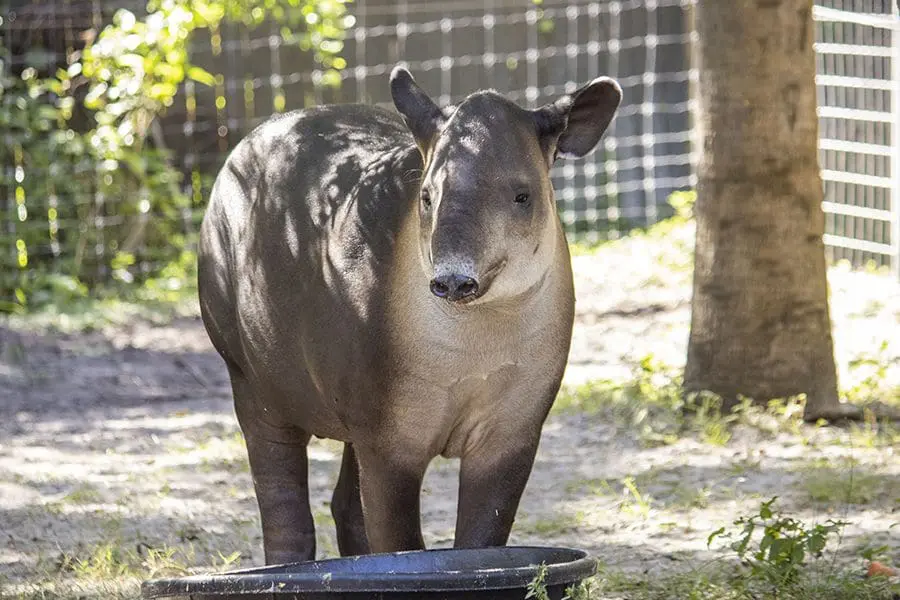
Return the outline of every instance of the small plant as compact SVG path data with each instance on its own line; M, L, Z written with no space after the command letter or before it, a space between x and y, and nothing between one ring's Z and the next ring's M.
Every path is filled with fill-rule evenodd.
M590 578L582 581L577 584L570 586L566 589L562 600L591 600L595 586L595 578Z
M534 577L526 586L527 591L525 599L544 600L551 600L547 590L546 579L548 570L546 564L542 563L538 568L537 572ZM566 588L565 593L561 600L590 600L593 587L593 583L592 579L587 579Z
M645 519L649 516L653 502L653 498L646 494L640 492L635 481L634 477L628 476L623 481L623 488L622 492L624 497L620 506L621 510L638 515Z
M888 400L900 399L900 389L896 386L891 387L888 383L888 376L891 369L900 366L900 356L891 356L888 340L884 340L875 352L870 354L861 354L847 364L852 378L858 379L855 384L844 392L848 401L855 403L866 403L881 399Z
M98 503L102 501L102 497L99 491L89 484L85 483L80 485L66 495L62 499L62 503L81 505Z
M546 563L543 563L538 566L536 574L526 587L527 591L525 598L526 600L533 598L536 600L550 600L546 585L546 578L548 570Z
M835 469L825 460L813 462L805 474L802 485L810 500L831 505L848 504L862 505L869 504L881 498L900 495L900 483L893 477L858 469L853 461L847 461L846 468Z
M831 536L840 534L845 522L832 520L809 527L795 519L783 516L772 508L778 496L762 503L757 514L740 518L733 523L741 529L738 533L727 532L724 527L717 530L710 535L707 541L708 547L717 537L736 538L729 546L745 564L749 566L753 577L764 581L774 588L778 589L795 581L809 557L821 557ZM762 532L762 537L756 542L757 532Z

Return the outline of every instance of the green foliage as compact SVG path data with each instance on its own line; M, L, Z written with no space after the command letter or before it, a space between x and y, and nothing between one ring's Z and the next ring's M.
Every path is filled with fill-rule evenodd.
M891 386L888 382L888 372L900 364L900 356L891 356L889 340L883 340L874 353L868 353L860 355L848 364L851 376L858 377L858 381L843 393L849 402L861 404L870 403L874 401L883 400L900 406L900 386Z
M620 509L637 515L645 519L649 516L654 499L645 493L640 492L636 483L634 477L628 476L623 479L623 500Z
M747 597L731 586L728 578L720 571L697 570L658 577L620 572L607 569L601 569L598 580L596 599L625 597L631 600L670 600L674 599L685 600L742 600Z
M741 411L749 408L749 401L730 412L722 411L722 399L712 393L687 393L683 391L681 373L656 359L651 353L635 364L632 379L625 381L595 380L574 388L563 389L555 405L556 410L583 410L589 412L607 411L625 427L637 433L639 438L646 444L672 444L685 434L694 435L706 443L723 446L731 439L731 426L740 419Z
M829 506L860 505L871 504L880 500L900 499L900 479L891 475L871 471L874 467L860 468L854 460L839 461L836 465L834 459L820 459L806 464L802 470L803 476L802 487L811 501L825 504Z
M533 598L535 600L550 600L550 598L546 586L547 565L542 563L538 568L536 573L532 580L526 586L527 592L525 596L526 600Z
M548 570L546 564L543 563L538 566L536 574L533 578L526 586L526 592L525 599L544 600L550 600L550 596L547 589L546 582L546 578ZM592 596L592 592L594 583L593 579L587 579L571 586L566 589L562 600L589 600Z
M172 268L187 270L184 253L194 242L184 235L183 218L196 208L182 190L180 172L172 163L163 142L158 119L173 102L180 85L189 78L204 85L221 85L222 81L190 62L188 47L195 30L209 29L216 45L218 28L225 19L255 26L269 19L281 24L283 41L313 52L321 68L314 76L318 85L339 85L344 61L340 56L345 29L353 24L344 0L150 0L143 18L123 8L83 51L72 53L63 67L56 70L46 53L30 52L34 63L18 73L0 58L0 131L4 132L0 153L6 167L0 175L0 189L15 200L12 214L0 214L14 229L2 238L7 249L0 264L0 312L21 312L54 302L67 303L80 299L112 279L122 288L146 280L169 281L166 285L145 288L151 295L172 296ZM87 116L87 126L75 125L74 115Z
M733 524L741 529L737 532L727 532L724 527L712 533L708 539L708 546L719 536L736 539L729 546L743 562L749 565L752 576L766 582L776 590L794 582L810 557L821 558L831 536L839 536L842 528L846 523L829 519L823 524L816 524L809 528L796 519L783 516L772 507L778 498L761 503L758 514L740 517Z
M861 578L858 573L846 569L832 570L822 565L818 568L802 571L795 582L780 589L775 589L770 586L760 589L759 581L749 574L719 560L710 562L690 571L659 575L627 573L605 569L597 579L594 599L626 598L630 600L882 600L895 600L896 587L884 578Z
M839 541L845 523L832 520L809 526L774 509L777 498L762 502L756 514L741 517L734 521L734 529L720 528L709 536L707 542L710 547L718 537L729 541L726 547L744 566L736 569L729 557L722 555L687 570L652 575L621 572L602 568L597 578L596 598L618 597L622 594L631 600L660 600L672 598L703 600L891 600L898 591L895 584L883 577L861 578L861 572L825 556L833 541ZM876 547L867 552L869 560L884 552L885 547Z
M667 200L674 213L671 217L662 220L643 229L637 228L631 229L628 233L629 237L643 237L654 240L666 239L676 244L677 256L668 257L671 262L667 266L677 270L692 269L693 259L692 252L685 246L686 242L678 237L671 239L672 233L682 228L693 221L693 209L696 199L696 191L674 191ZM576 235L576 241L570 244L570 252L574 255L592 255L608 244L615 243L605 240L594 242L589 242L578 240Z
M219 552L203 557L198 555L193 545L178 547L166 546L152 547L140 542L135 548L117 539L111 539L77 552L68 552L59 556L52 565L44 565L44 572L34 583L8 590L11 597L40 599L79 600L86 598L112 598L131 599L139 596L139 587L141 580L165 577L178 577L190 575L198 562L207 563L199 570L218 572L234 569L240 565L241 555L238 551L227 554ZM0 597L6 597L7 591L0 584Z
M67 80L63 77L39 77L37 68L29 67L16 77L5 63L0 63L0 127L5 133L1 152L13 167L11 180L7 171L0 175L0 185L11 189L16 199L15 215L4 215L13 226L12 235L16 250L14 265L4 261L0 283L1 310L14 311L51 300L65 300L82 296L117 252L131 252L139 246L165 247L180 239L175 216L186 200L177 187L179 174L168 166L163 152L135 144L110 145L108 131L101 126L83 133L70 128L73 98L67 95ZM163 218L150 218L151 213Z

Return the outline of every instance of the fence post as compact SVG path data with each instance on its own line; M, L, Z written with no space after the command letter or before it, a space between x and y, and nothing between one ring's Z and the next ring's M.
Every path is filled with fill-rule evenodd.
M900 0L894 3L892 8L894 23L891 29L891 70L892 80L891 103L891 144L892 148L891 163L891 241L892 250L891 263L891 271L895 279L900 280Z

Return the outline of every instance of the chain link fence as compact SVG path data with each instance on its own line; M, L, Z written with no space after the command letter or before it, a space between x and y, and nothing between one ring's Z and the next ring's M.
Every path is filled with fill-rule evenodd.
M279 25L266 23L254 29L230 23L212 31L202 30L193 43L192 61L216 76L212 86L187 81L154 132L154 144L169 151L183 178L179 185L187 200L175 209L156 214L141 188L117 196L102 187L107 173L86 174L97 179L89 186L67 191L65 181L84 165L51 155L56 174L35 171L4 143L0 193L0 270L20 267L22 231L28 227L47 232L45 241L28 247L29 254L64 270L65 259L93 260L98 281L110 276L111 256L120 251L137 229L162 220L173 225L188 247L194 242L212 179L230 149L252 128L274 112L329 102L361 102L390 106L388 75L394 64L405 63L423 87L441 103L457 102L478 88L493 87L526 106L538 106L602 74L620 81L625 98L601 147L585 161L561 161L553 170L561 217L572 238L591 241L619 237L634 228L649 225L672 213L665 200L673 191L693 188L696 141L691 130L697 74L692 67L692 0L483 0L449 0L439 3L423 0L357 0L348 6L352 18L342 54L347 63L334 87L309 53L284 41ZM900 140L893 130L900 116L900 44L896 7L888 0L821 0L816 7L821 162L825 184L826 243L831 260L846 258L859 265L871 260L900 272ZM28 53L43 52L59 65L121 6L139 12L142 3L135 0L21 0L4 8L0 37L8 63L21 72ZM145 235L127 248L136 258L135 269L149 274L167 259L166 247L145 243ZM24 178L53 180L53 185L23 199L19 192ZM64 212L68 204L82 209Z

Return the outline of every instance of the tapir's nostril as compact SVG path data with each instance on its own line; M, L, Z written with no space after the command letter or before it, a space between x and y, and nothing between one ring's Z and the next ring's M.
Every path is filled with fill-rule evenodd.
M462 275L452 274L435 277L431 282L430 287L431 291L435 296L452 301L459 301L476 295L478 291L478 284L476 280L470 277Z
M442 282L437 279L433 279L430 285L430 289L435 296L443 298L447 296L450 292L449 286Z
M457 288L460 296L463 297L474 295L478 291L478 286L475 280L470 278L466 278Z

